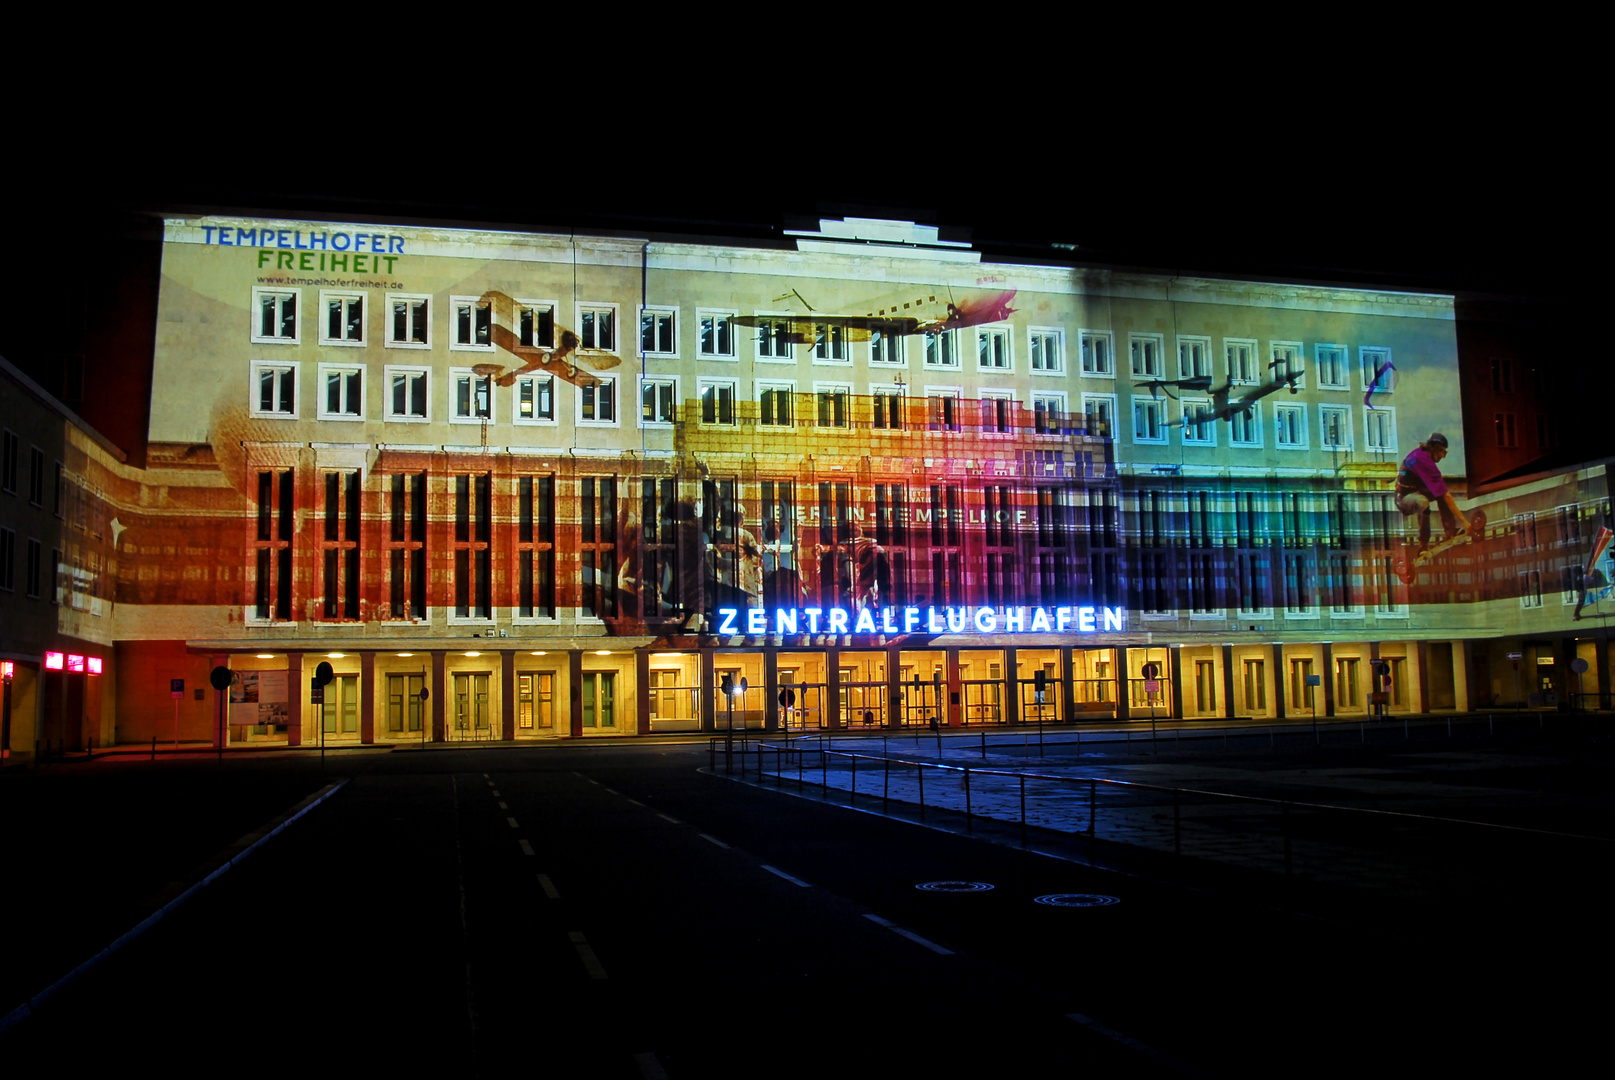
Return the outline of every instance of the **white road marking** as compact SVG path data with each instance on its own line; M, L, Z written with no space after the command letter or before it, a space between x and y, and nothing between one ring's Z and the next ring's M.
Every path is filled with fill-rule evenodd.
M559 900L559 894L549 877L544 874L537 874L536 877L547 898L553 900Z
M502 798L501 794L496 787L491 793L495 798Z
M508 806L502 799L497 802L498 807L502 810L508 810Z
M645 1052L634 1055L634 1060L639 1067L642 1075L646 1080L669 1080L669 1075L661 1065L659 1060L653 1052Z
M616 795L619 794L616 790L611 788L607 786L602 785L604 791L610 794Z
M1066 1016L1095 1033L1154 1059L1180 1072L1190 1075L1200 1075L1199 1071L1165 1053L1105 1025L1083 1014L1071 1013Z
M683 824L680 820L664 813L658 813L658 816L671 823L676 824Z
M510 827L514 829L519 828L517 820L513 817L506 817Z
M535 853L529 841L524 838L519 840L519 844L523 851L528 856L534 856Z
M626 800L632 805L637 807L644 808L644 804L643 804L636 800L630 798Z
M729 849L730 845L708 834L702 833L700 837L724 849Z
M489 778L489 774L485 773L481 774L485 779Z
M588 944L585 936L582 932L573 931L568 934L573 945L591 978L598 980L605 980L607 976L594 951Z
M940 955L953 955L952 951L873 913L866 913L864 917Z
M775 867L766 864L762 864L762 868L767 871L800 887L811 887L809 883L798 878Z

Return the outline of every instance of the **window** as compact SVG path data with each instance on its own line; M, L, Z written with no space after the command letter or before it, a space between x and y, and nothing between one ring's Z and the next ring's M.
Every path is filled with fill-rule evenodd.
M451 322L452 332L449 349L461 351L493 351L492 331L493 327L491 302L477 297L456 296L451 298Z
M1247 409L1232 413L1229 418L1230 430L1229 442L1233 446L1253 446L1258 447L1263 445L1260 414L1261 408L1260 404L1253 404Z
M581 571L580 614L595 618L616 617L617 609L615 524L616 520L616 479L612 477L584 477L580 479Z
M422 732L427 703L421 698L421 691L425 688L424 675L388 674L387 679L387 733L394 735Z
M29 483L29 502L34 506L43 507L45 463L45 454L38 446L31 447Z
M1114 438L1114 416L1116 408L1116 395L1106 395L1082 394L1082 402L1086 430L1088 437L1103 438Z
M393 421L425 422L429 420L429 371L425 368L408 368L387 366L384 373L388 384L388 404L387 419Z
M319 369L322 388L320 398L319 418L323 420L363 420L364 394L363 390L364 370L363 366L320 364Z
M1011 426L1014 407L1013 394L1009 392L980 390L981 422L983 432L995 434L1009 434L1012 430Z
M459 619L484 620L492 618L491 592L492 478L488 473L456 474L451 478L454 486L453 577L454 604L453 617Z
M1216 446L1216 421L1208 418L1211 412L1210 403L1204 400L1194 400L1186 399L1182 401L1183 433L1183 441L1185 445Z
M1159 336L1141 336L1133 335L1129 340L1131 363L1131 372L1134 377L1153 378L1164 378L1164 366L1162 358L1162 344Z
M758 388L760 407L760 423L766 425L791 426L793 417L792 400L794 385L789 383L772 383L758 382Z
M1559 444L1556 422L1551 416L1544 414L1538 414L1535 419L1537 431L1538 449L1547 450L1556 449Z
M68 596L67 580L62 561L62 551L58 548L53 548L50 566L53 582L52 603L60 605L67 602Z
M1008 371L1012 369L1010 350L1010 332L1007 328L997 327L978 329L978 368L982 370Z
M786 318L760 318L757 325L757 357L764 360L789 361L793 359L790 323Z
M1202 337L1178 337L1179 365L1179 378L1208 377L1212 376L1210 356L1210 339Z
M815 392L817 403L818 425L822 427L845 427L848 423L848 410L850 387L832 384L815 384Z
M321 322L320 344L354 347L365 344L364 299L362 295L321 292L321 298L325 316Z
M676 308L659 307L655 308L646 307L640 310L640 351L644 356L656 358L672 358L677 356Z
M1512 366L1511 359L1504 357L1493 357L1490 362L1492 385L1494 393L1504 395L1513 394Z
M1394 409L1376 407L1365 410L1365 445L1369 450L1387 453L1395 453L1397 446Z
M903 336L896 327L889 324L873 323L870 327L870 363L900 365L904 362Z
M1067 398L1064 392L1037 392L1032 395L1032 401L1035 435L1063 435L1068 433L1069 426L1066 418Z
M1350 450L1352 446L1350 422L1350 408L1343 406L1322 405L1320 409L1320 445L1327 449Z
M1134 433L1133 442L1138 443L1166 443L1163 411L1163 403L1149 397L1133 397L1133 419Z
M736 354L732 321L734 317L734 312L698 311L698 356L703 359L716 359L731 360L736 358Z
M894 430L901 430L903 426L904 397L901 386L871 386L872 412L872 426L877 429Z
M20 441L17 434L6 429L3 433L3 451L0 451L0 490L16 495L20 456Z
M1499 412L1494 414L1494 429L1497 446L1503 448L1513 448L1517 446L1515 414Z
M1514 523L1515 549L1522 552L1537 551L1539 541L1536 521L1536 515L1533 511L1514 515Z
M324 477L324 526L320 544L323 560L323 619L328 620L356 620L360 618L360 475L358 470L325 472Z
M1581 600L1585 587L1585 568L1577 563L1566 563L1561 568L1561 604L1566 605L1573 605Z
M531 375L518 378L515 384L516 413L514 423L553 423L555 419L554 396L554 377L549 375Z
M27 542L27 551L26 576L25 580L27 597L34 599L40 598L42 550L41 541L36 538L30 537Z
M1303 551L1285 551L1283 555L1284 573L1285 611L1287 615L1305 617L1316 616L1315 583L1308 554Z
M614 709L615 693L615 672L585 672L582 676L581 699L581 726L587 728L607 728L616 726Z
M1316 365L1319 386L1323 388L1338 389L1349 389L1350 383L1346 347L1341 345L1319 344L1315 346Z
M0 590L14 591L15 585L14 579L16 535L14 531L8 528L0 528Z
M284 344L296 344L300 342L298 316L298 291L253 288L253 297L255 315L251 340L255 343Z
M425 619L427 612L426 597L427 473L393 474L389 477L388 499L390 516L390 530L385 547L388 553L389 617L396 620Z
M617 317L617 305L589 304L580 304L578 308L580 331L580 348L614 353L617 348L616 323Z
M1298 343L1271 342L1270 350L1272 381L1278 382L1287 380L1292 376L1296 377L1295 387L1305 386L1300 377L1304 371L1302 346Z
M596 377L596 382L579 386L578 423L617 426L617 420L615 405L616 376Z
M1225 339L1225 358L1229 379L1232 384L1254 385L1260 381L1259 374L1256 367L1256 342L1251 340Z
M1518 572L1520 604L1521 609L1537 609L1543 606L1540 569Z
M555 336L554 303L549 301L516 300L517 345L521 349L551 349L555 347Z
M936 368L956 368L958 364L954 330L931 330L924 333L925 366Z
M1031 370L1035 373L1058 374L1063 372L1063 336L1061 330L1044 328L1030 328L1029 333L1029 350Z
M1079 334L1079 345L1081 373L1086 375L1114 377L1112 354L1111 336L1108 332L1082 331Z
M813 355L815 362L826 362L841 363L850 361L850 353L845 325L838 323L815 323L814 328L814 338Z
M959 392L955 390L939 390L927 388L927 400L930 430L960 431L959 400Z
M1276 438L1275 445L1282 449L1304 449L1307 445L1306 418L1306 409L1304 405L1294 404L1274 404L1274 411Z
M430 311L431 299L427 296L396 296L389 299L386 348L430 349L431 345L430 334Z
M297 362L274 362L255 360L252 364L253 394L251 405L252 414L256 416L295 419L299 416L297 392Z
M1360 359L1364 392L1381 393L1390 393L1393 389L1393 369L1390 349L1379 347L1365 347L1360 350Z
M477 375L474 371L461 368L450 368L449 375L451 394L451 422L493 422L494 416L493 378L489 375Z
M677 383L674 378L658 378L641 379L641 421L643 426L670 425L677 420Z
M555 477L551 475L521 476L518 481L518 532L517 536L518 578L517 615L524 618L554 618L556 614L555 573Z
M733 425L735 421L735 407L736 383L731 381L702 380L699 385L699 394L701 405L701 418L703 423L712 424Z
M256 530L252 546L256 567L251 618L261 621L288 621L292 620L292 544L294 528L294 473L291 469L258 471Z

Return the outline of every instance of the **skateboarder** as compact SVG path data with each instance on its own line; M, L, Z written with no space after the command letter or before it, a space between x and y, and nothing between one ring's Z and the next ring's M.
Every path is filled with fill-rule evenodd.
M1434 432L1405 457L1398 472L1396 483L1398 506L1404 518L1404 533L1407 544L1415 548L1415 555L1422 553L1430 546L1430 511L1432 503L1436 504L1440 513L1446 540L1469 532L1470 524L1447 487L1438 466L1448 451L1448 440L1441 432Z

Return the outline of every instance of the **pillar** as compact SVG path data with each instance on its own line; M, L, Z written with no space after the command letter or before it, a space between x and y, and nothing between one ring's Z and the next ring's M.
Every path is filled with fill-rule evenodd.
M899 666L900 649L889 645L886 649L887 715L886 727L896 730L902 726L902 695L901 674Z
M636 711L635 733L639 735L651 735L650 712L650 650L647 646L636 649L634 653L636 691L635 695Z
M945 654L946 699L945 708L946 723L950 727L961 727L964 721L964 708L962 700L962 685L959 667L959 648L949 647L944 650Z
M375 651L363 649L360 653L360 739L362 744L374 744L375 682Z
M840 697L839 648L826 648L826 694L827 728L833 730L843 728L843 719L841 714Z
M514 653L509 650L500 650L498 654L500 658L500 686L501 740L513 741L515 737L515 674Z
M1061 678L1060 701L1060 713L1068 723L1076 720L1073 662L1073 647L1063 646L1059 649Z
M700 731L710 733L717 731L715 712L715 654L711 648L700 648L699 653L700 667L699 686Z
M434 649L431 653L432 663L431 688L431 742L446 742L446 704L448 689L446 685L445 668L446 652Z
M288 652L286 661L288 684L288 746L298 746L303 744L303 718L306 711L304 707L307 698L306 681L303 674L303 654L299 652Z
M1234 688L1235 689L1233 648L1231 644L1223 644L1221 648L1221 656L1223 699L1223 717L1232 721L1236 716Z
M1274 719L1282 720L1286 718L1285 688L1287 684L1287 672L1284 668L1285 658L1282 644L1276 643L1270 646L1273 690Z
M1020 722L1020 679L1018 670L1017 653L1016 648L1005 648L1005 677L1008 689L1005 705L1005 722L1011 726Z
M1427 714L1430 710L1430 701L1428 671L1429 667L1429 649L1427 640L1420 640L1416 644L1413 657L1416 668L1414 676L1418 686L1417 709L1420 714Z
M1327 717L1335 717L1336 700L1335 685L1336 681L1333 658L1332 643L1326 642L1322 644L1322 685L1324 706L1323 715Z
M1172 691L1170 717L1181 719L1184 717L1181 654L1181 645L1168 646L1168 677L1171 681Z
M1131 720L1129 693L1129 647L1120 645L1115 648L1116 658L1116 704L1117 720L1125 722Z
M570 737L581 738L583 733L581 707L583 678L581 650L574 648L568 650L568 680L569 686L568 697L570 711L568 733ZM708 669L710 673L710 653L706 653Z

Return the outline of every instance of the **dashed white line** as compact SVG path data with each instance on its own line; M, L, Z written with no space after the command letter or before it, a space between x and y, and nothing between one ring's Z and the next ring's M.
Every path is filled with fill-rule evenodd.
M501 794L496 787L491 793L495 798L502 798Z
M528 856L534 856L535 853L530 843L527 839L524 838L519 840L519 844L523 851Z
M724 849L729 849L730 845L708 834L700 833L700 837Z
M590 977L597 980L603 980L608 977L591 946L587 943L585 935L578 931L571 931L569 937L583 964Z
M557 900L560 898L557 890L548 875L542 874L537 874L536 877L543 891L548 899L553 900Z
M809 883L802 880L784 871L770 865L762 864L762 868L767 871L800 887L811 887Z
M1067 1017L1094 1032L1162 1063L1177 1071L1190 1075L1200 1075L1199 1071L1165 1053L1105 1025L1083 1014L1070 1012Z
M508 810L508 806L502 799L497 802L498 807L502 810Z
M510 827L514 829L519 828L517 820L513 817L507 817L507 821Z
M665 813L658 813L658 816L667 821L677 825L683 822Z
M669 1080L669 1076L653 1052L646 1052L633 1055L634 1059L640 1070L642 1076L647 1080Z
M628 797L627 801L632 805L640 808L644 808L644 804L638 801Z
M614 789L613 789L608 786L601 785L607 793L615 795L620 794Z
M878 915L871 913L866 913L864 917L887 929L940 955L953 955L953 951L891 922Z

